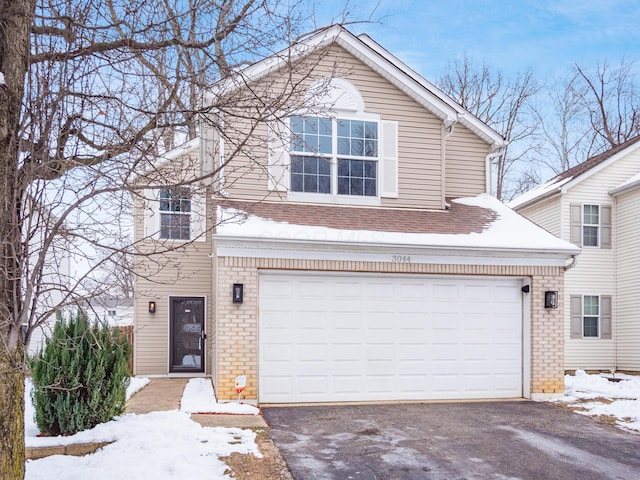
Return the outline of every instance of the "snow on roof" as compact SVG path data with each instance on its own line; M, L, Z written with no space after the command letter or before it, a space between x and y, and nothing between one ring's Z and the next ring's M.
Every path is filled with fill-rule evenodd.
M278 221L253 214L241 209L218 206L218 219L217 236L250 239L310 242L324 243L329 242L346 244L393 245L424 247L482 249L495 250L529 250L566 253L567 255L580 253L580 249L572 244L558 238L516 213L494 197L484 194L477 197L464 198L451 200L457 204L480 208L494 214L479 231L469 231L465 233L438 233L437 226L424 226L421 234L415 231L391 231L371 228L354 230L347 227L341 228ZM372 215L376 215L376 209L368 209ZM347 212L348 207L343 207L343 211Z
M568 177L558 180L558 176L530 190L508 203L509 208L516 208L536 199L541 198L555 192L559 191L561 187L573 179L573 177Z
M585 179L631 152L640 148L640 135L638 135L600 154L593 156L557 175L543 184L527 192L509 203L510 208L517 208L522 206L542 199L564 186L564 190Z

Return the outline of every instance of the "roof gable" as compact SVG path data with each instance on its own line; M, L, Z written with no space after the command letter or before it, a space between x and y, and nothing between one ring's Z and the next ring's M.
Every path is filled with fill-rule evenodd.
M496 149L506 144L504 137L466 110L428 81L366 35L356 36L340 25L334 25L320 31L284 50L262 60L237 73L245 81L255 81L283 67L293 59L303 58L318 50L331 44L338 45L402 91L447 124L460 122L486 142ZM233 89L238 83L235 78L217 83L216 88L222 90Z
M617 146L602 153L589 158L583 162L559 174L535 188L515 199L508 204L512 208L522 208L534 204L555 194L564 193L569 189L585 180L613 163L619 159L640 148L640 134Z

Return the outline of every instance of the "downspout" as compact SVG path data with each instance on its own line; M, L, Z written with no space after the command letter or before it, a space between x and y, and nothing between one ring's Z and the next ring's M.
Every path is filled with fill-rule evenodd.
M485 160L485 177L486 183L485 185L487 194L493 195L492 186L492 159L500 156L504 151L508 144L507 142L499 147L491 151L486 155Z
M221 113L221 123L220 128L218 131L219 155L219 193L223 198L229 198L229 194L225 190L225 174L224 170L225 160L225 153L224 134L223 134L225 125L224 124L224 117Z
M574 255L570 255L572 259L570 264L564 266L564 270L565 272L573 268L577 265L578 261L578 254Z
M449 205L446 201L446 194L445 190L446 184L446 142L450 136L454 133L455 128L455 124L459 122L464 113L456 112L456 116L455 119L451 118L446 118L442 125L443 129L443 138L441 146L441 174L442 196L442 202L443 208L448 209Z

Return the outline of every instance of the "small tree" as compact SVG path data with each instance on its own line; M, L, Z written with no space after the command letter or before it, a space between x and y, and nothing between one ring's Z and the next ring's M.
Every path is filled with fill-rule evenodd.
M124 412L126 399L126 387L130 381L127 363L130 348L127 339L112 331L107 325L89 324L86 314L80 310L67 322L59 316L55 325L52 337L47 341L44 349L37 354L32 364L32 376L34 385L33 396L37 425L41 432L50 435L73 434L107 421Z

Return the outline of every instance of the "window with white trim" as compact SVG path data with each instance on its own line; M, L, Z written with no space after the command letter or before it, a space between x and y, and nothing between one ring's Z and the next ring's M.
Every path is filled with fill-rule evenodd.
M582 319L583 327L583 337L599 337L600 333L600 298L596 295L583 295L583 315Z
M600 246L600 209L599 205L583 205L583 219L582 234L583 238L582 240L583 246L596 247Z
M160 225L160 239L166 239L189 240L191 235L191 192L186 188L182 187L180 188L168 188L160 190L159 201Z
M296 192L367 197L378 197L379 143L379 125L377 121L341 118L305 117L297 116L290 119L291 136L290 155L290 191Z

